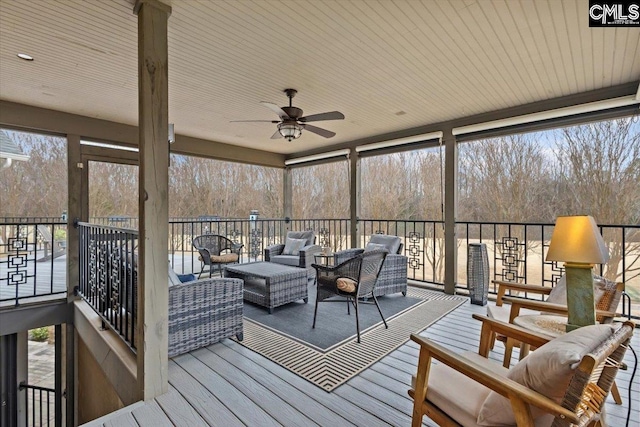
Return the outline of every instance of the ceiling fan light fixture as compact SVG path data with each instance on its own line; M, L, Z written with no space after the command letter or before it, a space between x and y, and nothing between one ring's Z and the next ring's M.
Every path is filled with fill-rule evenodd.
M278 126L279 133L286 139L289 141L296 139L300 137L302 132L302 128L296 123L280 123Z

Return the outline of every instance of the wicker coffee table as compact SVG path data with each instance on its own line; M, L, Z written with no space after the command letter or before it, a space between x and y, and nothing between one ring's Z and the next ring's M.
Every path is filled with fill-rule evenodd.
M273 308L301 299L308 303L307 273L305 269L267 262L254 262L252 263L237 264L225 267L224 277L240 278L244 280L244 300L269 308L269 314L273 313Z

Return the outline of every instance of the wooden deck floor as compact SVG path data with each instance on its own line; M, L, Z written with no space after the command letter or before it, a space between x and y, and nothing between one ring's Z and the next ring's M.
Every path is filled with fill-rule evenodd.
M170 389L168 393L146 403L140 402L88 424L92 426L226 426L406 426L410 425L412 404L407 394L411 378L417 368L418 346L410 341L332 392L328 393L267 359L228 339L210 346L178 357L170 361L169 372ZM487 308L471 305L467 302L424 331L422 335L436 341L457 352L477 351L480 324L471 318L472 313L484 314ZM631 374L630 370L619 372L618 382L624 401L624 406L615 405L610 398L606 401L609 426L624 426L629 402L628 391ZM640 381L636 375L632 389L632 422L628 425L640 425ZM497 360L502 360L502 346L498 344L491 357ZM640 330L633 338L634 348L640 349ZM634 366L633 355L628 351L625 359L630 367ZM430 420L425 420L424 425L434 425Z

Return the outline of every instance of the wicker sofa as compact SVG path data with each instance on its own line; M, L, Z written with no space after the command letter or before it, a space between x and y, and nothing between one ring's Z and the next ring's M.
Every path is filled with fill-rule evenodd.
M367 246L371 246L371 249L377 249L383 247L389 251L385 259L379 274L374 291L375 297L400 292L406 296L407 290L407 268L408 258L402 254L403 246L400 237L380 234L373 234ZM358 248L339 251L334 254L334 265L337 265L364 252L366 249Z
M169 337L168 354L172 357L215 343L223 339L235 335L239 340L243 340L243 280L227 278L207 278L181 283L172 269L169 269L169 319L168 323Z

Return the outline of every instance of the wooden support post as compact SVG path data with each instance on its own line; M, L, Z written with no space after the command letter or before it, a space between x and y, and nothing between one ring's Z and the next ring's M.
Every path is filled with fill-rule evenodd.
M457 242L456 227L457 205L458 162L458 157L457 142L450 129L445 129L443 139L445 147L445 241L445 293L450 294L455 294L455 288L457 280Z
M283 212L285 218L292 218L292 200L293 196L292 179L292 170L290 167L286 167L283 171ZM285 230L286 232L290 231L291 227L290 223L285 223Z
M361 179L360 160L355 148L351 148L348 161L350 166L349 170L350 174L350 220L351 248L359 247L358 234L358 220L361 208L360 200L361 190Z
M75 226L76 220L86 220L88 215L88 172L82 161L81 146L81 139L79 135L67 134L67 151L68 193L66 242L67 252L67 300L71 311L73 302L76 298L75 289L79 284L79 231ZM58 329L65 332L56 335L56 342L62 341L61 349L63 353L56 357L61 357L64 362L61 367L62 388L65 392L65 398L63 414L63 419L66 426L75 426L77 404L75 391L76 377L76 369L75 332L73 324L67 323Z
M147 401L168 391L168 191L168 171L169 161L168 138L168 69L167 22L172 8L155 0L137 0L134 9L138 17L139 139L140 158L139 173L139 210L140 214L139 235L137 350L137 377L140 397Z

